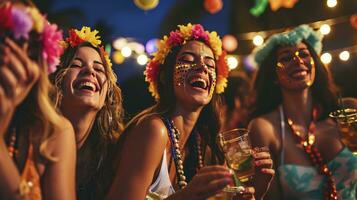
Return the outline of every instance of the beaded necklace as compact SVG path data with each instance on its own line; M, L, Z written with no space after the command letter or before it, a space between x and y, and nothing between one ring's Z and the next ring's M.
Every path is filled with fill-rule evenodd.
M12 131L11 131L9 140L8 151L9 154L12 159L15 159L17 154L18 154L18 150L16 146L17 139L16 130L15 128L12 128Z
M171 153L174 160L177 175L176 175L178 183L180 189L184 188L187 184L186 177L184 171L182 156L179 143L180 132L179 131L174 125L173 121L168 119L164 118L164 122L168 128L168 133L171 145ZM197 155L198 162L198 166L196 170L200 169L203 165L203 161L201 145L201 140L199 134L195 130L196 135L196 139L197 143L196 142L197 151L198 157Z
M325 196L324 199L327 200L336 200L338 199L335 181L333 177L331 172L328 167L323 161L320 153L316 147L315 142L315 136L317 115L317 111L316 107L314 107L312 113L312 120L309 125L308 128L307 140L306 141L304 137L302 137L300 132L296 130L296 126L290 118L285 114L287 116L288 124L292 132L297 138L302 146L304 150L309 156L310 160L318 167L319 172L327 178L327 184L325 192Z

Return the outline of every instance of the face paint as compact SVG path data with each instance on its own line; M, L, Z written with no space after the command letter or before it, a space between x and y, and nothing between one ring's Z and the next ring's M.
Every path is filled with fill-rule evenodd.
M173 77L175 85L180 86L184 86L189 73L190 73L193 71L199 70L202 66L195 64L179 63L175 66L174 77ZM209 92L209 94L210 98L213 94L215 88L217 76L216 78L216 72L214 68L210 68L206 66L205 66L207 69L207 74L208 72L210 83L211 81Z

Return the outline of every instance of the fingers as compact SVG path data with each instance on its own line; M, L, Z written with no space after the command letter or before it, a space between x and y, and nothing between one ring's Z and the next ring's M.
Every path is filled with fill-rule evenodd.
M257 167L263 167L272 168L273 164L273 163L272 159L263 159L261 160L255 160L254 162Z
M255 189L252 187L246 187L242 192L237 195L239 197L236 199L244 199L251 200L255 199L254 197Z
M17 80L15 76L8 67L3 66L3 67L0 68L0 74L1 80L0 78L0 83L4 90L5 94L11 98L13 98L15 95L15 91L17 83Z
M273 176L275 175L275 170L274 169L262 168L261 171L262 173Z
M216 180L209 183L205 186L203 190L199 191L198 190L197 196L200 198L205 199L209 197L213 196L221 192L228 184L232 184L232 178L225 178L217 180Z
M5 41L6 45L8 46L10 50L10 54L12 58L13 65L18 67L15 69L18 73L16 74L21 74L27 76L27 81L32 82L38 78L39 74L39 69L38 65L31 60L28 56L27 50L28 46L26 42L22 48L19 47L15 42L8 38L6 38Z
M213 165L211 166L206 166L202 168L197 172L200 173L207 173L217 171L224 171L228 173L229 173L229 171L225 166L217 165Z

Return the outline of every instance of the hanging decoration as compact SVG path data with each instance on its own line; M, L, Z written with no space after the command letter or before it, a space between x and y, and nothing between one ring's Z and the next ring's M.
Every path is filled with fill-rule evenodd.
M141 9L147 11L145 10L150 10L156 8L159 2L159 0L134 0L134 4Z
M357 30L357 14L352 14L354 15L351 15L350 19L350 23L353 29Z
M256 17L258 17L262 14L263 14L267 7L267 6L269 2L270 6L271 10L275 12L276 11L282 7L287 8L293 8L294 6L298 1L299 0L255 0L255 5L254 7L250 9L250 13Z
M218 12L222 9L223 5L223 4L222 0L204 0L204 6L205 10L211 14L214 14Z

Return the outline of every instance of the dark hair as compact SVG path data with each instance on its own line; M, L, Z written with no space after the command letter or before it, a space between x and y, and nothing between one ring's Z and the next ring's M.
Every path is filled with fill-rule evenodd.
M119 139L118 148L120 149L126 137L126 133L140 121L149 116L157 114L163 117L167 117L171 115L175 105L176 99L174 92L173 80L174 68L176 61L176 57L182 46L174 47L166 57L164 63L160 67L158 78L158 91L160 98L155 105L143 111L133 118L127 125L124 132ZM204 150L208 145L212 152L212 162L215 163L223 164L224 160L224 156L216 143L216 137L220 129L219 116L219 109L222 104L220 96L214 93L212 99L203 109L196 124L196 127L202 139L203 146ZM189 156L185 159L185 174L188 180L195 174L195 167L197 159L192 159L193 154L189 154ZM189 148L192 146L188 143ZM193 133L190 137L194 135Z
M273 111L276 107L282 103L282 97L280 85L276 84L277 78L276 71L277 55L277 51L280 46L276 46L270 53L267 57L262 63L259 69L255 78L254 87L256 94L256 99L254 108L252 116L253 118ZM324 65L317 54L313 49L308 43L303 41L306 45L314 61L315 65L316 72L315 79L311 87L312 93L313 103L319 107L319 120L327 118L329 113L337 109L337 99L336 95L337 89L333 82L329 71Z

